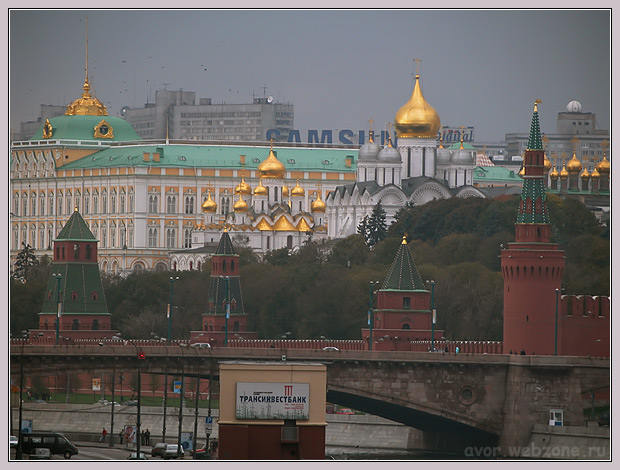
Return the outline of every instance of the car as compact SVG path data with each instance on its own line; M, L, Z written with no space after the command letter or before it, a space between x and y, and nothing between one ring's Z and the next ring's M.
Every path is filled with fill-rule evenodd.
M126 458L129 460L146 460L148 459L146 455L142 452L140 452L139 457L137 452L133 452Z
M598 422L599 426L609 426L610 424L610 415L609 411L602 413L599 417Z
M122 405L127 406L137 406L138 403L137 400L128 400L123 402L122 401Z
M49 448L36 448L34 449L33 449L29 456L29 460L51 459L51 453Z
M339 351L339 349L335 347L329 346L327 347L323 347L322 350L325 351Z
M184 451L183 447L176 444L166 444L166 446L163 457L164 460L170 459L183 458L184 456Z
M351 415L355 414L351 409L347 408L342 408L337 411L336 414L340 414Z
M163 457L166 447L167 443L157 443L152 447L151 452L151 456L154 457Z
M199 460L209 459L210 458L210 454L208 450L204 448L200 449L198 449L194 451L193 450L194 459Z
M210 343L206 343L206 342L204 343L194 343L190 345L191 347L198 348L211 348L211 347Z
M18 438L15 436L10 436L9 440L10 442L10 447L16 447L18 443Z

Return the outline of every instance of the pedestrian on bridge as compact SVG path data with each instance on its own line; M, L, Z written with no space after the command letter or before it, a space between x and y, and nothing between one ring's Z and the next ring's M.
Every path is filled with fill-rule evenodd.
M107 435L107 431L104 426L99 441L100 442L104 442Z

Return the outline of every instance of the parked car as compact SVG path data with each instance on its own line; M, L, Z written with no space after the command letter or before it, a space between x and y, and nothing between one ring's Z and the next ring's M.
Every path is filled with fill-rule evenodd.
M51 459L51 453L49 448L37 448L33 449L29 456L29 460L50 459Z
M147 460L147 456L142 452L140 452L139 457L137 452L133 452L126 458L129 460Z
M157 443L152 447L151 452L151 456L154 457L163 457L166 447L166 443Z
M211 348L211 347L210 343L194 343L189 346L196 348Z
M183 458L184 456L184 451L183 447L176 444L167 444L164 452L163 459L165 460L170 459Z
M194 458L197 460L201 460L208 459L210 458L210 453L207 449L203 448L193 451Z
M184 457L184 450L182 446L180 448L177 444L157 443L152 447L151 454L152 457L159 457L165 460L170 459L180 458Z
M351 415L355 414L351 409L347 408L342 408L337 411L336 414L340 414Z
M598 422L599 426L609 426L610 424L610 412L608 411L603 413L599 416Z
M10 442L10 447L16 447L18 442L18 438L15 436L10 436L9 440Z

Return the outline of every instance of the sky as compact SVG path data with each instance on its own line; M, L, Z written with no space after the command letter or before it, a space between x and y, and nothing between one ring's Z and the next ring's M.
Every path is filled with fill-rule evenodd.
M506 133L528 133L534 101L540 98L539 113L542 133L555 133L557 112L565 112L568 102L579 100L583 112L596 113L598 128L610 130L611 18L610 10L566 10L550 9L487 10L349 9L322 10L240 9L235 10L189 9L52 10L30 9L9 11L9 125L38 118L41 104L66 105L81 96L86 64L86 21L88 17L88 73L92 93L108 107L108 114L118 116L123 106L139 108L154 100L156 89L195 91L197 98L211 98L213 103L250 103L253 97L273 96L277 102L294 104L294 128L299 130L304 141L308 129L333 130L335 143L338 130L368 130L370 118L374 130L383 130L410 97L417 65L424 99L437 111L443 126L474 126L476 142L503 142Z

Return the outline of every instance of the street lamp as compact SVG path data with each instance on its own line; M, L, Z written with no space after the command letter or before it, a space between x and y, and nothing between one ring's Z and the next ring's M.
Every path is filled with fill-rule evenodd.
M434 293L435 281L431 280L426 282L431 285L431 316L432 314L431 321L431 350L433 353L435 349L434 346L434 326L436 319L436 314L434 302Z
M164 382L163 405L163 414L162 437L162 442L165 442L166 434L166 427L167 405L168 375L169 361L169 357L167 345L165 339L159 337L153 333L150 334L155 340L160 339L161 343L165 348L166 352L166 357L165 378Z
M61 309L60 290L60 283L63 276L59 273L54 273L52 274L56 279L57 283L56 290L57 307L56 326L56 345L60 344L59 343L59 325L61 314Z
M116 365L115 367L116 356L115 351L113 346L109 345L113 352L113 368L111 386L111 392L112 396L111 403L111 408L110 431L110 436L109 447L114 447L113 441L114 439L114 417L115 395L115 371ZM104 342L99 342L99 346L104 346Z
M171 339L171 324L172 310L173 288L173 284L175 280L179 280L179 279L178 275L177 277L170 277L170 295L169 299L167 315L168 319L168 333L167 340L170 341Z
M370 296L368 315L368 319L367 319L369 327L369 350L372 350L373 338L373 328L374 324L373 311L373 285L378 286L379 282L378 280L374 282L372 281L369 282L369 292Z

